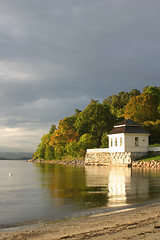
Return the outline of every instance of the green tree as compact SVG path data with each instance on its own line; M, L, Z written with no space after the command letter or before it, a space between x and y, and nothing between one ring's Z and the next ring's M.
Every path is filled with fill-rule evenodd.
M97 139L94 138L91 134L87 133L85 134L83 134L80 138L79 143L78 141L79 148L85 150L86 152L86 149L91 149L97 147Z
M75 110L75 116L78 117L78 116L81 111L82 110L76 109Z
M109 133L105 132L104 132L101 139L101 148L108 148L109 146L109 140L107 134Z
M92 100L91 102L78 116L74 126L77 130L80 136L81 136L87 133L91 135L97 142L97 147L100 147L101 143L101 138L104 131L110 131L115 121L115 117L111 114L108 106L104 105Z
M49 143L46 145L44 158L47 160L54 160L55 156L54 151L54 147L50 146Z
M49 143L51 139L51 134L45 134L41 139L41 143L39 144L35 153L34 154L34 158L38 158L43 159L50 160L54 159L54 148L49 146Z
M159 88L155 86L148 86L144 88L143 91L144 92L154 95L158 98L159 102L160 100L160 88Z
M143 127L145 128L147 132L151 134L149 138L150 142L150 144L160 143L160 120L156 120L158 121L153 122L155 121L146 121L143 123Z
M56 129L57 131L56 125L52 124L50 130L49 129L49 134L55 133L54 132Z
M65 147L68 155L74 158L78 157L79 151L80 149L77 141L71 141L73 142L69 142Z

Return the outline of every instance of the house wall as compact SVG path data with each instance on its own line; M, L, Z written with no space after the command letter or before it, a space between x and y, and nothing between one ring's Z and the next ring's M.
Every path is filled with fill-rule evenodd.
M126 134L122 133L118 134L114 134L108 135L109 139L109 150L111 153L116 152L147 152L148 150L148 134L143 134L137 133L139 134L132 133L134 134L128 133L130 134L125 133ZM137 138L138 142L136 147L136 139L134 138Z
M137 133L139 134L125 134L125 151L128 152L148 152L148 145L149 147L148 140L148 134L141 134ZM137 145L136 144L136 138L138 138Z
M108 135L109 139L109 151L112 152L125 152L125 140L124 133L119 133L121 134L116 134Z

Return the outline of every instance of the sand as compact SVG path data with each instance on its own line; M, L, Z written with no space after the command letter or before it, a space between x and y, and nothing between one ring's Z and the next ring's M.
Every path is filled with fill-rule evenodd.
M149 239L160 240L160 203L155 203L150 205L139 207L134 208L112 213L101 214L92 216L55 222L48 224L39 224L24 228L16 228L9 231L6 230L0 233L0 240L34 240L38 239L43 240L66 239L91 239L102 240L107 239L111 240L116 239L120 240L123 239L132 239L136 240L143 239Z

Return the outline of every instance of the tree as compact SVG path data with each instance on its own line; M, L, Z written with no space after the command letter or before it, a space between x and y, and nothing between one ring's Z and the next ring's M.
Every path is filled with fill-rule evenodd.
M78 157L79 149L80 149L77 141L72 141L68 143L68 145L67 143L65 147L68 155L74 158Z
M44 159L45 151L45 146L44 142L41 142L38 146L36 151L33 155L33 159L34 158Z
M153 122L155 121L147 121L143 123L143 127L145 128L147 132L151 134L149 138L150 142L150 144L160 143L160 120L156 120L158 121Z
M82 149L86 151L86 149L89 149L97 147L97 139L94 138L91 134L87 133L85 134L83 134L80 138L79 142L78 142L80 149Z
M37 149L35 153L34 154L34 158L37 158L49 160L53 160L54 158L54 148L51 146L49 146L49 143L51 139L51 134L45 134L41 139L41 143L39 144Z
M67 117L59 121L58 128L59 129L55 130L51 137L51 139L49 145L53 147L54 147L54 153L56 158L59 159L60 159L67 154L66 146L69 142L76 141L78 140L79 136L78 132L75 129L74 125L76 117L74 116L70 116L72 117Z
M49 134L55 133L54 132L57 128L56 129L56 125L52 124L50 130L49 129Z
M75 116L77 117L81 111L82 110L76 109L75 110Z
M106 99L104 99L103 104L104 104L110 107L111 113L115 115L118 118L116 119L121 119L123 116L124 112L124 108L125 106L129 101L131 97L136 96L140 94L140 91L136 89L132 89L131 92L125 92L123 91L118 93L118 95L114 95L110 96Z
M159 88L155 86L154 87L152 86L148 86L144 88L143 91L144 92L154 95L158 98L159 102L160 100L160 88Z
M125 118L129 118L139 123L143 123L145 121L156 121L159 117L158 108L159 104L157 96L152 94L148 92L143 92L143 93L135 97L132 97L126 106L125 105L124 116Z
M101 148L108 148L109 146L109 138L108 140L107 132L104 132L101 139Z
M87 133L92 135L97 142L97 147L100 147L101 143L101 138L104 131L110 131L115 121L115 118L111 113L108 106L104 105L92 100L90 104L79 114L76 121L74 125L78 132L80 136Z

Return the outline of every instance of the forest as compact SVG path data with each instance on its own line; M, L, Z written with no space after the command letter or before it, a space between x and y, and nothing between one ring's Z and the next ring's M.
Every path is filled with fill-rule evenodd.
M128 118L141 124L150 135L150 144L160 144L160 86L146 86L141 93L138 89L133 89L129 92L119 92L118 95L113 95L103 100L103 104L96 100L92 99L87 107L83 110L75 109L75 114L60 120L57 126L53 124L48 133L42 136L41 141L33 155L33 159L58 160L64 159L69 157L75 159L84 159L86 149L91 148L104 148L108 147L108 139L107 135L116 123Z

